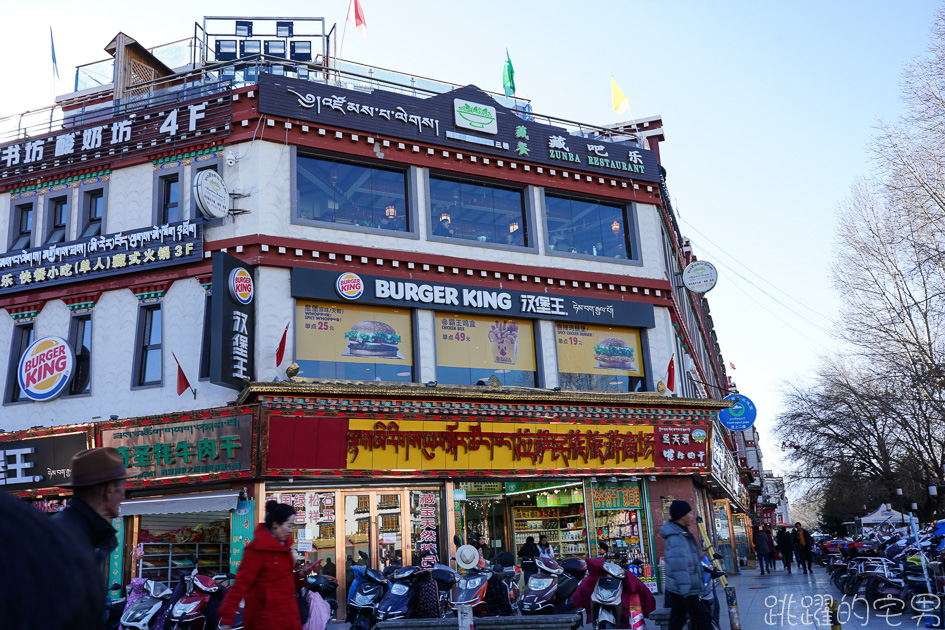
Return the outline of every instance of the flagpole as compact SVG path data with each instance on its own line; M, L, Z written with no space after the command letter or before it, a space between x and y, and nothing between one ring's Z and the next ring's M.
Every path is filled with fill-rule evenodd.
M186 374L184 374L185 378L187 381L190 390L192 391L194 400L196 399L196 389L192 386L190 386L189 379L186 379ZM183 372L182 368L174 352L172 352L172 357L173 357L178 368L182 372Z
M350 14L351 6L351 2L354 0L349 0L349 5L348 12L346 15L345 23L343 29L341 41L340 52L339 50L338 56L343 55L343 44L346 31L347 24L349 20L348 15Z

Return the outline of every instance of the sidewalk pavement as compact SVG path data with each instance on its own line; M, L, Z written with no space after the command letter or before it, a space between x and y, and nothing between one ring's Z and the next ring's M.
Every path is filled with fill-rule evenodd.
M765 628L785 628L830 630L831 626L826 609L828 598L834 598L839 604L838 617L843 630L893 628L926 628L925 620L909 612L896 615L888 611L875 611L865 601L842 595L831 582L825 568L815 564L812 573L805 574L794 565L790 574L783 567L761 576L759 569L744 570L741 576L729 577L729 584L736 589L740 622L742 630L757 630ZM717 588L721 608L720 623L723 630L731 630L723 588ZM657 625L649 620L646 628L653 630ZM662 597L657 597L658 610L662 605ZM942 627L942 619L937 619L937 627Z

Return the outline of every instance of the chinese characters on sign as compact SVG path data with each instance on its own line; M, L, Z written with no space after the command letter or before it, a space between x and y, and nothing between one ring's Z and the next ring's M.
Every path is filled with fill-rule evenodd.
M103 446L112 446L117 449L129 471L136 474L138 479L159 478L244 470L250 467L252 446L252 415L231 416L181 422L105 429L102 434Z
M706 467L706 431L702 428L659 426L657 430L657 442L655 446L656 455L655 460L657 466L674 467Z
M184 221L119 233L93 237L65 244L29 250L0 257L0 295L36 287L58 285L94 277L107 276L153 268L199 261L203 255L202 228L199 224Z
M592 488L592 502L594 510L618 509L622 509L641 506L640 490L638 486L625 484L618 485L614 484L601 484Z
M437 547L438 538L436 494L432 492L425 492L421 491L418 498L418 521L420 528L419 534L420 542L419 549L421 557L421 566L425 568L431 568L438 562Z
M71 476L71 460L75 454L87 448L90 440L89 433L85 432L17 440L0 440L0 486L9 491L31 490L54 487L58 484L68 482Z

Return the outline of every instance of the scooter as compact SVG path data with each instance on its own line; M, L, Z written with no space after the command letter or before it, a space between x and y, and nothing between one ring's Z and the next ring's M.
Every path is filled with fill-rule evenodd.
M448 566L436 563L432 569L432 575L437 585L438 590L439 612L441 618L445 618L452 615L451 602L451 593L454 586L459 578L459 575L457 571Z
M218 620L218 609L227 588L220 583L231 581L235 576L231 574L222 574L216 575L212 578L198 573L199 568L196 558L191 556L190 561L195 565L190 574L185 576L185 594L172 606L169 621L171 630L202 630L216 627Z
M127 598L123 597L114 599L107 597L103 621L103 630L118 630L123 611L126 605ZM108 591L121 591L123 587L118 583L113 583Z
M348 621L351 630L368 630L373 627L376 622L375 608L388 590L389 582L382 572L356 564L352 569L355 576L347 603ZM362 557L368 557L362 551Z
M377 622L399 619L412 618L414 613L418 592L415 584L420 574L427 571L419 567L410 566L399 568L391 573L389 577L391 583L390 588L377 605L375 613Z
M586 574L587 569L585 560L574 558L562 560L561 566L553 560L538 558L535 563L539 571L530 578L521 595L520 607L523 615L546 614L565 614L577 611L570 599Z
M603 630L621 627L623 582L627 572L617 564L610 562L605 562L602 568L603 574L598 579L591 597L593 622L595 630Z
M143 586L145 594L125 609L120 620L120 629L125 630L160 630L159 626L163 627L163 617L160 613L167 609L173 591L161 583L150 580L145 580ZM152 629L152 622L156 623ZM161 624L157 623L160 618Z

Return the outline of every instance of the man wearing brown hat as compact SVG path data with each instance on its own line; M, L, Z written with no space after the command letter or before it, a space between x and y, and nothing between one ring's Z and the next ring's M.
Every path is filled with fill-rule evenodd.
M72 536L77 544L89 546L102 570L103 578L107 571L108 558L117 546L116 530L111 526L111 519L118 517L120 504L125 498L125 479L131 476L124 467L122 458L115 448L105 447L91 449L80 452L73 457L70 482L60 486L73 489L73 497L66 508L53 516L53 520Z

